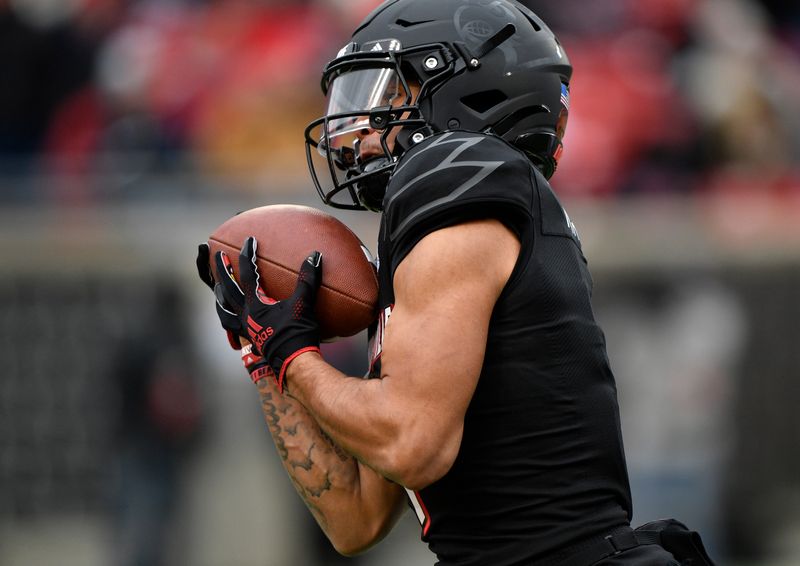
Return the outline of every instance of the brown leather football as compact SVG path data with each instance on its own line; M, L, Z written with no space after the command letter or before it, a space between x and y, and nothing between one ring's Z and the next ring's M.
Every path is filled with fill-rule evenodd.
M310 207L295 205L272 205L253 209L237 214L218 227L208 239L211 255L211 267L216 281L220 280L215 265L214 257L218 251L225 251L230 258L238 279L238 264L241 247L248 236L254 236L257 241L257 263L261 285L267 295L277 300L283 300L292 294L296 285L299 270L306 257L315 250L322 252L322 282L317 298L316 312L323 340L351 336L367 328L376 318L378 291L378 284L375 269L369 259L369 252L356 235L340 220L324 212Z

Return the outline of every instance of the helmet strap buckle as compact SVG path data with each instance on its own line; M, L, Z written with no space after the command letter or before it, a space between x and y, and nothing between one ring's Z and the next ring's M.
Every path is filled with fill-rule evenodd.
M454 44L459 51L466 62L468 68L475 70L481 66L481 59L493 50L510 38L516 33L516 27L513 23L508 23L495 34L489 38L476 48L474 52L469 50L465 44L461 43Z

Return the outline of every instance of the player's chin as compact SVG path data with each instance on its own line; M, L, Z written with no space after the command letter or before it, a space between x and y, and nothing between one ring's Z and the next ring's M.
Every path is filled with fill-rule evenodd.
M359 159L363 164L376 158L385 157L385 153L381 144L379 141L371 141L363 140L359 148Z

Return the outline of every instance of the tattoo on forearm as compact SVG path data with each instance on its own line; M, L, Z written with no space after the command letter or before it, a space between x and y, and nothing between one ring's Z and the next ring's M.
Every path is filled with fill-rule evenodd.
M301 468L307 471L310 471L313 465L313 462L311 458L311 454L316 444L312 442L308 449L307 453L305 455L304 459L300 460L289 460L288 462L292 468Z
M280 455L282 460L286 460L289 456L283 440L279 423L280 418L275 404L273 401L273 394L265 383L266 379L263 379L258 382L258 387L261 398L261 405L264 416L274 440L277 449Z
M312 486L306 486L305 491L311 496L315 498L319 498L326 492L330 490L332 486L330 479L330 474L326 473L324 475L323 482L320 486L316 487Z
M278 452L295 488L320 524L325 528L327 521L319 500L324 494L333 490L335 483L343 484L352 479L352 474L356 473L356 461L338 446L322 431L314 420L297 401L279 393L270 379L264 378L256 383L260 395L262 411Z
M350 461L354 458L346 452L331 439L325 432L320 429L320 432L322 436L328 443L331 448L343 463L344 462Z

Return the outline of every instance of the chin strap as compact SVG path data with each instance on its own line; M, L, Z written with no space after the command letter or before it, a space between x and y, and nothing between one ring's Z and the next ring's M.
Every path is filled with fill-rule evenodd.
M381 211L384 197L391 173L391 168L386 168L392 164L390 160L384 157L380 157L371 159L365 164L361 173L365 177L358 181L355 186L361 205L368 210L377 212Z
M352 169L353 177L364 175L354 186L361 206L369 211L380 212L383 208L383 198L393 170L393 163L411 147L419 143L435 132L430 126L424 126L413 130L407 127L399 129L394 146L392 160L384 156L371 158L363 164Z

